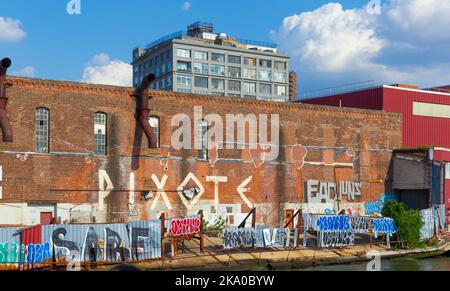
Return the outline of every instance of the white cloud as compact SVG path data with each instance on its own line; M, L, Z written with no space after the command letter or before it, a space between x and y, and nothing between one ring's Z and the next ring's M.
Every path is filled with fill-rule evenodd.
M396 37L404 39L414 38L413 42L422 41L428 42L431 41L448 41L450 37L450 19L449 15L450 11L450 1L434 0L392 0L384 10L380 17L380 24L383 24L385 30L391 30Z
M182 10L186 11L190 10L190 9L192 5L190 1L185 1L187 2L184 2L181 8L182 8Z
M82 77L82 82L92 83L97 84L114 85L119 86L125 86L132 87L132 66L120 60L111 60L109 56L105 53L101 53L94 56L84 69Z
M281 50L291 55L291 67L297 71L301 90L327 87L367 80L386 83L406 82L424 86L431 86L450 83L450 56L448 52L450 48L450 2L438 0L392 0L382 8L381 15L370 15L365 8L345 9L338 3L329 3L315 10L286 17L278 30L271 32L273 40L277 42Z
M12 72L13 75L18 76L24 77L28 77L32 78L35 77L36 71L36 69L34 67L28 66L20 70Z
M0 41L17 41L25 37L26 36L26 32L21 29L22 24L19 20L15 20L11 18L8 18L0 17Z

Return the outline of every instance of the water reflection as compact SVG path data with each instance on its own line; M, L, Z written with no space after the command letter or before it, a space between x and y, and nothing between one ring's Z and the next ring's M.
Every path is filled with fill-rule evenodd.
M438 256L440 257L427 258L423 259L405 258L406 257L400 258L387 259L381 261L381 267L382 271L450 271L450 257L444 256ZM300 270L309 271L367 271L367 262L363 262L359 263L340 265L310 267Z

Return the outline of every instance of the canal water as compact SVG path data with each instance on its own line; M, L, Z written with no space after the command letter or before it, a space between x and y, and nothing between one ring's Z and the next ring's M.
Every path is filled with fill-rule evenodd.
M404 257L388 259L383 259L381 262L381 271L450 271L450 256L439 256L435 257L418 259L420 258L412 258ZM334 265L311 267L303 268L299 270L304 271L367 271L367 262L358 262L360 263L355 263L339 265Z

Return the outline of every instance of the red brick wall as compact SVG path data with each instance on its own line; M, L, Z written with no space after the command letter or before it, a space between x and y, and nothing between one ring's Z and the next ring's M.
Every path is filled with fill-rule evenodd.
M380 194L389 192L391 149L401 147L402 134L401 116L397 114L311 105L262 102L229 98L177 94L169 92L150 91L153 98L150 102L151 113L161 118L161 149L148 149L146 139L140 129L136 131L135 110L136 105L132 89L115 87L20 78L10 78L13 87L8 90L9 101L8 112L14 132L14 142L9 144L0 143L0 164L3 168L3 203L40 202L69 203L98 203L99 170L106 170L114 186L114 190L106 200L109 222L127 219L130 171L135 174L135 190L157 189L151 177L154 173L160 181L165 173L168 177L165 190L175 190L191 171L206 189L200 200L204 207L210 207L208 200L214 200L214 183L205 181L207 176L228 176L228 182L219 184L219 203L225 205L241 205L241 215L250 210L235 189L251 175L253 180L247 186L251 190L244 195L258 208L257 221L277 225L283 220L284 203L305 203L304 190L306 181L312 179L328 182L339 181L361 181L363 185L362 200L357 202L377 200ZM281 125L280 135L281 147L279 159L269 163L259 163L256 151L242 150L218 150L218 161L196 162L196 150L177 151L170 147L173 128L170 123L172 115L185 113L192 117L194 105L203 106L203 114L279 114ZM51 123L50 155L34 155L34 110L41 105L50 109ZM98 110L108 115L107 133L108 155L104 157L93 156L93 116ZM171 191L168 195L173 208L168 214L172 216L181 216L189 213L177 193ZM136 192L135 199L140 219L150 218L153 214L150 208L153 200L143 201ZM353 168L339 168L340 164L352 164ZM164 204L158 204L158 209L166 211ZM297 145L307 146L306 158L303 147Z

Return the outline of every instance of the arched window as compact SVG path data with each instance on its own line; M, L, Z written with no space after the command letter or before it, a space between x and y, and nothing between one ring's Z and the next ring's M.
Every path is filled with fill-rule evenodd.
M94 151L96 155L105 155L107 154L106 149L106 137L107 131L106 127L107 123L107 117L105 113L97 112L94 116Z
M36 109L35 114L35 137L36 153L49 153L49 136L50 116L49 109L41 107Z
M156 138L156 145L158 149L160 146L160 118L157 116L150 116L149 118L149 122L150 126L152 129Z
M208 131L209 127L208 126L208 122L205 120L200 120L198 124L198 140L199 144L198 145L198 159L201 160L208 160L209 158L208 145Z

